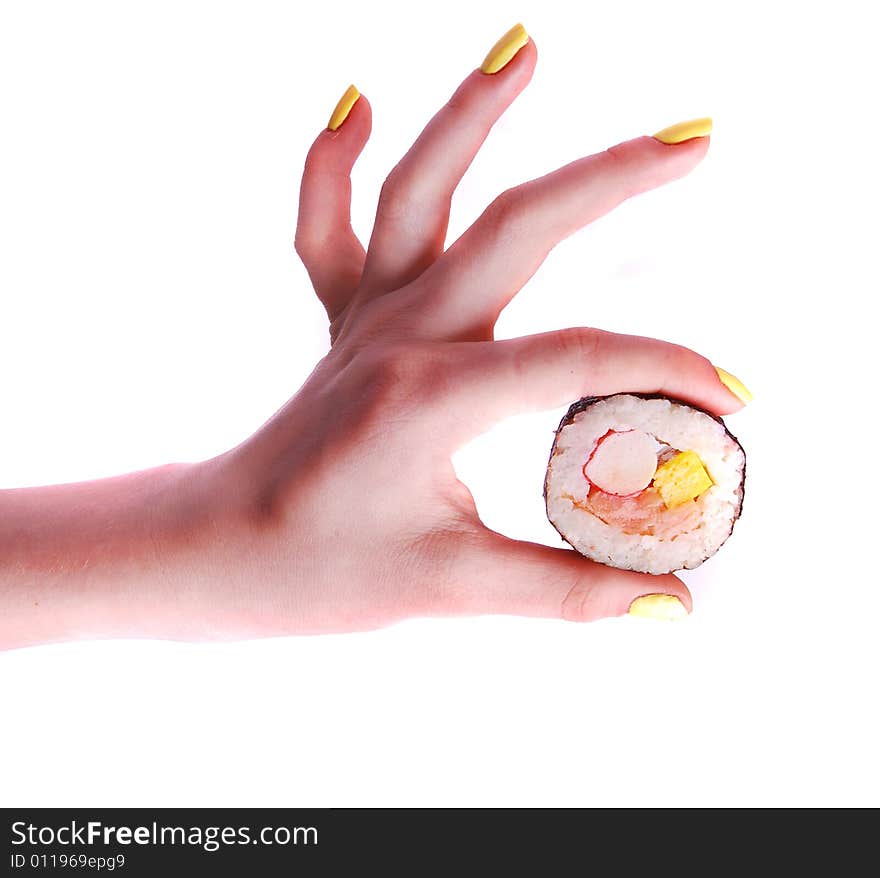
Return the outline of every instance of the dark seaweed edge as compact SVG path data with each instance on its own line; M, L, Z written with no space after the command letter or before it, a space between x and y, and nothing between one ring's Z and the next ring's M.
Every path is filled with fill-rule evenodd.
M739 448L743 455L743 465L739 496L739 503L727 535L713 552L698 563L703 563L719 551L731 536L735 525L741 515L744 502L746 477L747 457L745 450L737 438L729 429L721 417L691 403L659 393L623 392L604 396L591 396L582 398L571 405L555 430L543 486L543 497L547 519L560 536L563 541L581 554L557 527L550 517L547 492L549 476L559 437L563 429L571 424L576 416L598 402L619 397L630 396L646 400L661 399L704 414L719 423L724 429L727 435ZM582 555L597 563L605 563L586 555ZM678 569L696 569L695 568L676 568Z

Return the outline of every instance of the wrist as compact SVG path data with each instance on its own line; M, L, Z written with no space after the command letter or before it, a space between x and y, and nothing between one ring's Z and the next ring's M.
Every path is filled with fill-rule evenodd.
M260 531L253 486L249 484L236 455L230 452L208 460L191 464L176 464L166 467L162 499L150 516L154 564L140 585L145 618L150 619L155 631L153 636L192 640L218 640L258 634L256 619L261 615L259 601Z
M174 475L172 506L177 510L178 519L164 530L157 542L174 581L175 619L166 618L164 623L186 639L231 639L288 634L297 629L301 591L298 587L303 550L297 542L298 528L288 527L289 508L273 500L273 489L265 473L269 468L260 452L248 442L215 458L188 466Z
M89 637L159 637L186 638L220 636L228 618L236 575L236 534L243 532L241 508L221 477L223 468L215 460L194 464L173 464L96 481L0 491L0 594L3 598L0 616L0 648Z

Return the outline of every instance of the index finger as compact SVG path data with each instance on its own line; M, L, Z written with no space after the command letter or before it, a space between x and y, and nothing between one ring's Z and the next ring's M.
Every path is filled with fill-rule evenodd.
M472 72L428 124L411 148L391 172L382 189L365 265L362 287L373 296L401 287L422 273L443 251L453 193L496 122L530 81L537 59L535 45L520 24L499 41L503 64L487 64L497 53L497 45L482 67Z
M702 160L708 148L708 137L700 136L670 145L658 137L641 137L578 160L544 176L503 192L452 246L417 280L411 294L419 298L423 324L428 335L450 338L485 335L497 319L500 312L537 269L554 246L569 235L607 213L632 196L686 175Z

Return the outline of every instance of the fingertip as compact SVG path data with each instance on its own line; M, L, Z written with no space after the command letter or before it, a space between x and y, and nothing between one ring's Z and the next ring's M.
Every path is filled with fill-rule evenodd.
M693 601L691 593L685 584L677 575L671 573L655 578L662 582L662 592L667 595L678 598L685 607L688 613L692 612L693 608Z
M317 136L307 154L305 165L304 179L317 178L324 173L349 172L370 136L372 123L371 105L365 96L360 94L336 129L325 127Z
M357 120L361 128L365 124L370 127L372 119L372 109L371 104L366 95L360 93L357 101L353 107L349 117L352 121Z
M612 146L596 156L588 157L585 161L592 162L598 160L602 166L601 171L617 178L627 196L632 196L673 181L690 173L704 158L708 149L708 138L699 138L675 145L667 145L650 136L644 135Z
M528 85L533 75L538 59L538 50L531 36L529 40L506 67L498 73L487 77L485 74L481 74L481 78L497 82L508 82L514 84L517 94Z
M363 147L371 134L372 126L372 109L371 104L365 95L361 94L354 106L346 121L351 124L350 135L353 141L357 143L359 152Z
M573 557L572 564L578 565L576 582L563 599L561 615L563 619L575 622L588 622L603 618L624 616L629 613L633 615L648 615L653 604L656 612L674 616L678 605L677 615L684 616L690 612L693 604L690 593L684 583L673 574L655 575L616 568L578 557L576 553L571 553Z
M661 141L654 136L643 135L627 143L636 144L653 158L670 164L695 165L705 157L709 149L711 138L707 135L672 144Z
M331 114L326 127L331 131L337 130L346 120L350 112L360 97L360 92L354 84L350 84L340 98Z
M538 57L538 52L536 44L533 37L529 34L529 39L507 67L515 71L517 67L528 70L530 76L536 65Z
M351 227L351 188L350 173L369 136L371 128L371 110L368 100L353 86L349 86L337 103L326 128L319 133L309 150L304 164L299 196L299 209L294 245L311 278L318 296L332 318L342 310L353 293L364 265L364 250Z
M644 348L648 358L645 362L645 375L661 375L659 386L634 388L643 392L658 393L698 407L716 416L723 416L739 412L743 407L743 402L724 382L719 369L705 356L686 346L653 339ZM659 356L659 368L652 368L649 364L654 356ZM636 342L637 346L639 337L631 336Z
M736 398L729 392L725 392L725 398L722 405L717 405L713 407L714 412L720 416L727 416L740 413L745 408L745 404Z
M717 377L728 393L735 401L735 407L732 411L739 411L748 404L753 401L753 395L743 382L733 374L715 365L714 367Z
M692 597L687 587L681 579L673 573L657 575L627 571L619 571L628 575L627 594L621 594L620 614L640 615L633 612L633 606L645 608L655 603L666 608L666 611L674 613L674 602L679 602L687 613L691 613L693 606ZM651 597L652 601L644 601L645 597ZM652 600L656 596L662 596L662 599Z
M660 576L646 578L651 581L640 583L640 593L633 598L624 612L629 616L666 621L673 621L684 618L693 611L693 602L690 592L681 580L672 573Z
M321 133L325 139L336 140L341 137L366 139L371 130L372 116L371 104L365 95L354 86L349 86L335 107L325 128Z
M661 621L676 621L685 617L689 614L678 597L662 593L646 595L636 599L632 604L628 612L628 616Z
M659 131L653 135L655 139L665 144L674 145L689 141L696 138L708 137L712 131L713 121L711 117L700 117L671 125Z
M709 411L719 416L726 416L740 412L751 399L751 395L745 386L736 377L714 365L706 357L701 357L703 364L704 381L706 389L706 400L695 400Z
M496 76L506 70L520 56L531 41L530 36L522 23L517 23L502 35L495 43L489 51L478 69L481 74L489 76Z
M537 49L531 38L505 66L496 73L488 74L479 67L475 68L460 85L453 99L461 100L465 94L480 96L494 104L498 99L492 100L489 96L502 95L506 98L501 108L496 111L502 112L529 83L533 75L537 62Z
M587 559L574 550L549 547L541 544L516 541L489 531L487 541L459 554L457 566L462 581L444 596L444 608L456 615L470 615L488 612L538 617L559 618L570 622L581 623L627 615L669 619L686 616L693 608L692 598L685 584L674 574L656 575L615 568ZM456 595L454 601L450 602L449 593Z

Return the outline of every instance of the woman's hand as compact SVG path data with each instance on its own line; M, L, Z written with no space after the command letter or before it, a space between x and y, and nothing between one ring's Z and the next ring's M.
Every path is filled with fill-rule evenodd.
M265 624L278 631L340 631L374 627L410 616L503 613L585 620L625 613L635 597L664 592L692 606L686 587L674 576L650 577L599 566L568 550L511 540L484 527L468 490L456 477L449 458L457 448L501 418L524 411L557 407L585 395L627 391L664 392L722 414L741 407L709 361L679 345L581 328L494 342L492 329L501 311L560 240L637 193L687 174L709 149L707 136L669 145L649 136L629 141L502 193L446 252L444 243L453 192L495 122L530 80L538 54L522 28L508 35L513 58L496 73L472 72L392 171L383 186L370 243L365 252L350 227L350 172L371 131L370 105L352 87L308 154L302 185L296 246L329 317L332 349L296 397L231 457L235 471L246 472L265 516L261 538L271 547L256 552L274 560L253 588L272 588Z
M365 251L350 228L350 172L371 131L370 105L352 89L309 151L302 183L296 246L330 319L331 349L296 395L250 439L214 460L79 486L68 486L69 510L79 509L77 545L85 545L96 528L106 537L90 572L71 566L65 625L45 630L44 639L91 634L214 637L351 631L372 628L413 616L503 613L586 621L625 613L636 598L649 594L670 594L691 608L688 590L674 575L652 577L596 565L572 551L508 539L482 525L468 489L457 479L450 458L460 446L506 415L564 405L582 396L627 391L668 393L720 414L742 407L708 359L682 347L655 340L580 328L493 342L493 327L501 311L559 241L631 196L687 174L708 151L707 127L681 127L623 143L502 193L460 238L443 251L452 194L493 125L530 79L538 56L533 41L515 27L481 68L469 75L390 174L383 187L370 243ZM112 520L131 522L108 533L104 509L127 509ZM58 559L35 537L32 544L50 569ZM66 594L56 575L51 588L36 585L57 601ZM148 533L138 530L138 502L149 524ZM42 497L57 510L66 508L59 495ZM15 512L15 492L5 492L6 511Z

